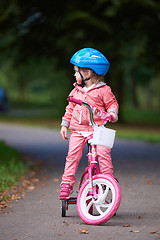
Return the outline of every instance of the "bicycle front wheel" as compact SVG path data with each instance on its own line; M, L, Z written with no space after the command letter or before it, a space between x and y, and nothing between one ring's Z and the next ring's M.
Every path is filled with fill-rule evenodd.
M88 224L96 225L101 224L109 220L116 212L120 204L121 198L121 193L120 188L118 183L112 176L108 175L99 174L94 176L93 177L93 186L94 190L96 193L96 198L94 199L89 193L89 182L87 179L84 183L80 189L77 199L77 208L79 215L84 222Z

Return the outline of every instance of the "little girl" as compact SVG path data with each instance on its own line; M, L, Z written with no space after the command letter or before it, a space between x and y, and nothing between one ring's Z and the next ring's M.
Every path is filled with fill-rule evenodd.
M69 95L75 98L83 101L104 111L106 111L115 116L113 122L117 122L118 118L118 103L109 86L108 86L102 81L103 77L108 71L109 67L109 63L105 56L100 52L94 49L90 48L84 48L75 53L72 57L70 61L74 66L75 75L76 83L74 83L74 88ZM59 197L60 200L65 199L69 199L73 191L73 186L76 180L75 175L84 149L86 137L93 133L93 127L90 123L89 113L85 106L81 106L77 104L70 102L66 108L66 112L62 119L61 128L60 134L64 140L68 140L67 133L68 126L71 130L71 134L69 144L69 150L66 159L65 167L63 177L62 175L61 189ZM111 149L107 147L101 146L97 146L97 153L99 164L100 170L102 174L113 174L113 167L110 153ZM98 125L102 125L103 121L98 116L94 116L94 120Z

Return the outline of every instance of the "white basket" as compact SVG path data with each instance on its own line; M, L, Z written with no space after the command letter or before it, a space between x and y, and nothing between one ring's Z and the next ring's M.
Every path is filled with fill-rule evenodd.
M95 126L94 128L93 139L92 144L104 146L106 146L110 148L112 148L114 143L115 135L116 131L112 129L106 128L103 126Z

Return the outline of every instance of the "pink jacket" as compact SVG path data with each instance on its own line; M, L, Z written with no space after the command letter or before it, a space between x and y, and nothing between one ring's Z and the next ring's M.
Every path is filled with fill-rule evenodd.
M111 91L111 88L104 83L100 82L94 86L89 90L87 92L81 87L77 85L77 83L74 84L75 88L70 92L69 96L71 96L77 99L79 99L87 103L100 109L101 110L109 112L114 112L118 115L118 105L117 101L115 97ZM66 110L65 114L62 119L62 126L70 127L71 130L80 131L93 131L93 127L90 123L89 111L88 110L85 106L81 106L77 104L73 103L70 102L66 108ZM101 120L98 116L94 116L94 120L98 125L102 125L103 124L103 120Z

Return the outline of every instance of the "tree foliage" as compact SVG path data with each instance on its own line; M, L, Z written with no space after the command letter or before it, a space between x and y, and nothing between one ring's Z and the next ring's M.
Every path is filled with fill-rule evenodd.
M54 63L55 69L64 71L68 74L72 72L68 61L75 51L84 47L93 47L103 52L111 63L111 67L108 76L108 82L114 89L119 99L120 103L128 100L135 105L139 105L139 99L137 93L138 87L146 89L150 86L152 81L156 83L159 76L160 48L160 36L159 32L160 16L160 3L155 0L121 0L95 0L94 2L90 0L86 1L82 0L74 1L61 1L57 2L50 0L42 1L32 0L11 0L9 1L1 0L0 17L1 30L0 35L0 49L2 53L0 59L2 63L8 59L13 68L21 72L22 67L30 58L35 59L46 57L49 61L54 58ZM21 75L20 79L24 78Z

